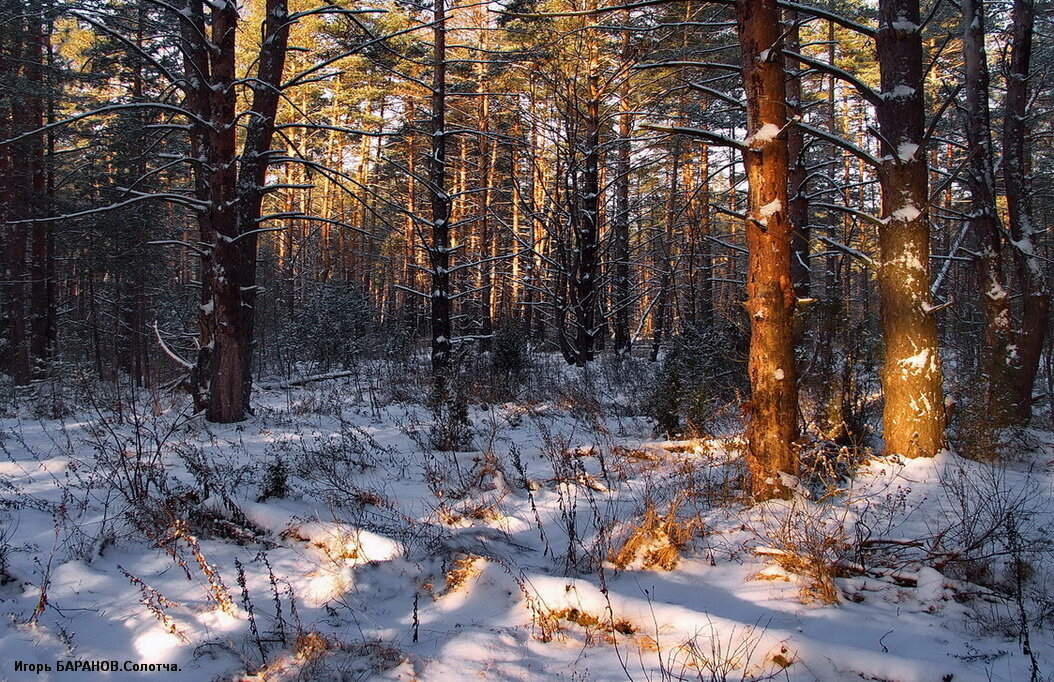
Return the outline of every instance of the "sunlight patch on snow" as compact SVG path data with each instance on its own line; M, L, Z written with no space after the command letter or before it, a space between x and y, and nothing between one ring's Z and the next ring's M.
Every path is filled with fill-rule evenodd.
M247 616L243 609L235 606L233 614L221 608L213 609L197 614L197 620L203 625L211 630L215 630L225 632L232 632L241 629L246 620Z
M159 626L155 626L135 637L133 645L140 658L140 662L168 662L177 658L177 652L184 643L180 638Z
M309 608L320 608L350 591L355 584L352 567L344 566L342 567L322 567L306 575L297 592Z

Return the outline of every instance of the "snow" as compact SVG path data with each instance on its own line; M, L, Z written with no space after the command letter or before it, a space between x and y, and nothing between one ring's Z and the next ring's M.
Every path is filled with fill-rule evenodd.
M744 140L744 145L751 148L759 148L777 138L782 129L778 126L772 123L764 123L762 126Z
M922 370L929 366L930 360L930 353L928 349L924 349L913 355L899 360L898 364L907 369L918 371Z
M758 216L760 220L766 220L783 209L782 204L779 199L775 199L761 207L758 212Z
M882 97L886 99L893 99L906 98L914 95L916 91L912 86L901 84L896 86L891 90L882 93Z
M921 216L921 211L914 205L909 204L892 211L891 216L893 220L898 221L909 222L915 220Z
M412 378L391 378L381 363L367 362L358 372L292 388L257 390L255 416L239 425L205 424L178 398L163 398L159 417L147 410L133 419L85 408L63 419L35 419L28 404L5 410L0 417L0 536L12 581L0 586L0 679L66 680L55 661L119 661L121 669L97 677L118 682L145 679L123 664L178 664L170 679L235 679L252 672L268 679L569 680L764 678L807 680L879 679L900 681L1029 679L1029 664L1014 636L985 625L1015 612L1011 601L986 602L990 588L965 582L968 576L930 558L910 542L939 543L946 553L991 501L1010 490L1032 505L1021 527L1038 546L1054 521L1054 434L1031 429L1012 462L998 468L945 453L928 461L874 455L834 492L818 494L804 478L783 478L795 497L747 507L726 486L743 472L741 423L725 423L706 439L660 441L633 408L634 388L552 362L547 371L560 389L528 400L469 408L476 441L457 453L430 449L428 409L397 396L428 393ZM650 565L645 557L672 545L659 534L644 535L636 554L621 568L613 557L642 526L647 508L676 515L679 526L696 525L677 546L671 570ZM831 579L838 604L809 598L814 576L792 568L811 540L838 569ZM187 528L160 544L137 530L136 520L183 504L196 511ZM152 507L136 506L119 485L139 462L153 472ZM1054 638L1036 622L1031 640L1044 675L1054 666ZM273 462L288 466L283 497L261 497ZM1054 579L1054 564L1040 556L1030 563L1036 591ZM589 414L566 403L565 395L595 395L604 413ZM908 543L890 551L860 552L860 538ZM998 555L986 560L995 582L1009 574L1010 558ZM905 367L924 368L931 359L924 352L903 360ZM52 670L14 672L14 661L52 666ZM30 622L43 588L48 601L36 622Z
M915 159L915 156L919 149L919 145L914 143L907 142L899 144L897 151L897 157L902 162L909 162Z
M1002 300L1008 298L1008 293L1004 287L999 282L993 278L989 283L989 287L985 294L989 299L995 301Z

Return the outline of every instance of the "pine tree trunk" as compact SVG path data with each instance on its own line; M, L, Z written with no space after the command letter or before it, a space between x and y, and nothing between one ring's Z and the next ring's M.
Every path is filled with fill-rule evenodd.
M971 195L970 229L977 238L979 252L976 259L981 287L981 307L984 314L984 331L982 337L981 370L986 392L986 413L994 425L1002 426L1012 422L1015 358L1013 347L1012 320L1002 261L1002 236L996 202L991 125L988 103L989 94L989 77L985 47L985 17L983 0L962 0L964 34L963 45L964 61L967 147L971 150L968 182Z
M185 65L191 81L187 89L187 107L209 125L195 125L191 131L192 151L207 161L196 169L195 194L207 204L197 215L202 242L211 245L203 264L198 361L191 374L192 392L210 422L229 423L243 420L248 412L251 387L256 278L257 234L266 175L288 39L287 0L266 0L261 53L257 62L251 107L244 121L244 140L240 156L237 147L237 106L235 45L238 20L237 4L227 0L212 7L211 44L204 44L205 24L201 0L188 0L183 29Z
M793 284L797 298L809 298L811 275L809 260L809 200L806 186L808 175L804 152L804 134L799 127L791 125L786 132L790 167L789 172L789 204L788 217L792 226L792 238L791 242L792 256L791 264ZM793 65L794 71L787 74L786 94L789 117L799 118L803 116L801 72L805 66L794 60ZM796 12L788 10L785 14L788 48L795 53L800 51L800 31ZM797 326L800 338L803 326L799 319Z
M620 105L623 110L618 117L618 139L616 149L614 189L614 214L612 218L612 257L614 261L613 274L613 341L616 354L629 353L631 348L630 325L630 189L632 115L630 111L628 80L623 83L620 95ZM628 63L631 56L629 32L624 32L621 49L623 62ZM629 10L623 14L623 20L629 22Z
M675 225L680 208L678 187L681 151L679 141L675 141L672 153L673 157L671 165L664 227L662 232L657 235L654 241L654 267L660 268L659 286L652 312L653 319L652 330L652 346L649 358L651 362L657 362L670 322L670 300L672 291L673 260L670 256Z
M31 239L29 314L30 350L31 358L38 362L46 361L51 355L54 338L54 322L51 277L53 265L49 257L53 255L52 242L53 223L49 222L33 223ZM31 13L29 19L31 30L29 37L31 53L27 67L27 80L39 91L29 98L30 126L37 130L44 125L46 117L45 97L51 98L51 93L43 92L47 85L44 75L45 58L50 40L50 31L44 29L48 20L43 14ZM29 160L32 188L33 217L46 217L50 209L48 187L48 165L52 161L47 157L46 136L40 135L32 139L32 155Z
M781 34L776 0L736 0L739 36L743 59L742 72L748 112L748 141L743 153L749 187L749 203L746 230L749 254L746 307L751 321L751 338L748 370L751 384L748 436L748 463L751 475L751 489L757 500L785 493L778 473L798 474L798 462L794 444L798 435L796 370L793 343L793 317L795 298L791 277L791 226L788 216L788 150L783 131L787 121L783 59L778 44Z
M241 400L244 411L249 409L253 366L255 319L258 293L257 278L258 229L276 123L276 119L287 52L290 28L288 21L288 0L266 0L262 44L259 57L251 107L248 117L238 173L238 227L240 252L238 258L239 285L242 293L239 348L242 352L241 383Z
M213 211L207 207L210 197L208 163L210 146L209 129L206 124L211 118L211 103L209 93L210 65L203 0L186 0L183 19L180 27L183 50L184 72L188 78L184 106L195 116L190 129L190 156L204 161L194 165L194 195L205 207L196 212L198 227L198 242L208 244L214 240ZM214 344L212 336L211 314L212 306L212 273L209 254L204 254L201 259L199 276L200 290L198 317L198 345L196 361L188 379L188 387L194 401L196 411L204 411L208 405L210 371Z
M697 228L701 238L695 241L693 248L701 250L701 272L702 278L699 299L696 305L698 322L707 326L713 323L715 302L714 283L715 271L712 253L712 244L703 240L711 235L710 174L709 148L704 145L700 151L699 167L698 220Z
M451 347L450 248L451 201L446 189L446 168L447 134L445 128L446 104L446 59L445 0L434 0L433 65L431 103L431 152L428 158L429 195L431 211L432 243L429 249L432 282L431 301L431 360L433 375L440 382L449 369Z
M880 307L885 351L882 379L885 402L883 420L886 452L910 457L935 456L943 443L945 420L936 319L930 312L930 231L928 217L928 189L925 145L924 70L918 0L880 0L877 47L882 93L877 113L883 142L879 175L882 193L882 225L879 231L881 256L879 274Z
M33 216L31 175L24 173L25 161L34 157L34 139L25 138L0 148L4 156L2 199L5 222L3 233L4 255L3 287L4 319L7 343L5 365L16 386L29 384L31 377L30 329L27 323L28 301L28 282L27 255L30 227L23 220ZM3 73L15 81L26 80L32 47L27 42L32 33L30 12L21 16L5 17L10 23L5 29ZM17 135L33 129L31 113L16 101L12 101L9 111L4 112L11 126L5 132Z
M209 204L213 231L210 237L211 296L207 321L213 346L209 365L209 394L206 418L211 422L226 423L241 421L245 415L242 387L242 376L248 350L243 347L240 245L234 241L239 235L237 222L236 109L237 98L234 83L236 76L235 43L238 14L233 0L225 0L212 10L212 45L209 100L211 114L207 148Z
M577 189L580 195L567 198L573 207L574 250L569 295L573 332L565 347L565 358L569 364L582 366L594 359L596 335L598 331L597 318L599 295L597 277L599 270L600 166L600 125L599 62L594 58L590 66L589 93L584 120L584 131L580 142L581 170Z
M1003 168L1015 277L1023 301L1021 323L1016 339L1018 364L1014 408L1016 421L1023 424L1031 419L1032 393L1042 351L1049 313L1050 295L1042 265L1037 257L1030 191L1027 134L1029 83L1035 12L1033 0L1013 0L1011 56L1007 77L1003 138Z

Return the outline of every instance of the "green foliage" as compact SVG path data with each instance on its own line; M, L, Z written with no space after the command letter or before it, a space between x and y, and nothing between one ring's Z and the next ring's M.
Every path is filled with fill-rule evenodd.
M268 463L265 471L260 494L257 501L262 501L274 498L283 498L287 496L289 492L289 470L284 460L280 457L276 457Z
M522 324L506 323L498 326L494 332L491 345L490 358L491 369L497 382L508 385L520 379L528 367L529 359L529 343L527 331Z
M445 375L439 375L434 378L428 406L433 418L430 434L430 445L435 449L441 451L456 451L464 449L470 445L472 437L471 421L469 417L467 387L465 378L455 369Z
M373 311L366 295L355 284L333 280L315 285L315 290L302 298L303 302L293 323L293 337L304 358L321 367L345 366L357 357L366 347L365 340L373 326Z
M745 375L742 365L745 361L749 338L739 328L731 324L713 327L689 326L672 339L669 350L663 358L649 397L644 406L646 414L656 420L656 431L668 436L693 435L704 433L715 415L719 405L734 400L737 389L742 389Z

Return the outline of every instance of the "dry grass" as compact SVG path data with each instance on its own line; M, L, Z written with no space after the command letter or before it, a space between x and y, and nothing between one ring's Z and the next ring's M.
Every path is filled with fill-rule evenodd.
M353 486L349 501L361 507L371 506L383 508L390 508L394 505L383 494L373 490L357 488Z
M738 626L725 631L712 627L709 632L702 632L668 650L663 661L663 668L670 679L684 680L689 679L720 681L735 679L742 680L766 680L784 676L783 671L795 662L795 656L783 642L764 654L760 650L763 632L752 626Z
M614 643L616 634L631 636L637 633L638 628L626 619L601 616L571 606L563 609L535 609L534 622L541 632L537 637L541 642L551 642L556 635L564 633L567 624L577 625L584 631L587 645L610 644Z
M632 568L673 570L690 542L703 531L703 522L697 517L686 517L680 514L681 500L676 500L662 513L651 500L646 502L643 517L639 523L631 527L619 549L610 553L608 560L620 569Z
M472 554L460 554L455 557L445 575L445 586L440 596L454 593L482 574L486 560L482 557Z
M768 557L786 572L799 576L801 580L800 598L803 603L837 603L841 593L834 579L843 576L843 567L852 547L843 519L838 517L838 510L828 505L813 503L795 498L789 505L779 507L772 518L765 519L760 537L765 544L755 549L756 553ZM770 574L756 576L762 579L772 579Z
M278 657L270 663L255 671L240 678L245 682L276 682L280 680L299 679L310 679L309 670L329 651L335 648L336 644L317 632L308 632L297 637L290 651Z

